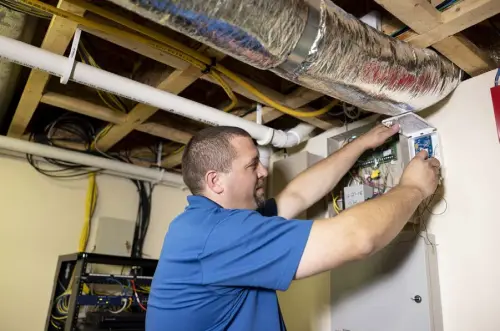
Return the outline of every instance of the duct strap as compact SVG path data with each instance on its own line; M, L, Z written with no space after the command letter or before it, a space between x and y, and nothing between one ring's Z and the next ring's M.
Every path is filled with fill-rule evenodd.
M277 67L288 72L294 73L306 59L317 38L318 34L320 32L321 16L321 12L319 0L308 1L308 16L306 25L300 38L295 47L284 62Z
M75 65L75 59L78 49L81 33L81 29L77 28L74 35L73 40L72 46L69 55L67 64L65 68L64 74L61 76L60 81L61 84L67 84L68 81L74 69Z

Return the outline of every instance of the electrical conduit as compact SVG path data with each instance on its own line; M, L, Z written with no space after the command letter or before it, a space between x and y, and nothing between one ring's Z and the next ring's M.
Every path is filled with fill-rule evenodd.
M67 150L42 144L26 141L19 139L2 136L0 136L0 149L3 149L14 152L34 155L40 157L55 159L96 168L96 172L103 168L103 173L122 176L133 179L149 181L154 183L181 188L185 187L181 175L169 173L163 170L153 169L143 167L105 158Z

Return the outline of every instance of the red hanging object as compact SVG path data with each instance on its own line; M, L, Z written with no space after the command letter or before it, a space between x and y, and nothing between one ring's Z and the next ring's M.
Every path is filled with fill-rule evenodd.
M496 86L492 88L491 89L491 93L495 118L497 130L497 134L500 142L500 86Z

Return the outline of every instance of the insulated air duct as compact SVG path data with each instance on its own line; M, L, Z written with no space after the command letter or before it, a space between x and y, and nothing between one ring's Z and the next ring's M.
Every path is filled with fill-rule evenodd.
M389 37L368 26L327 0L109 0L153 21L171 28L238 59L260 69L270 70L291 81L347 102L366 110L385 114L394 115L409 111L419 111L441 100L456 88L461 80L462 72L454 65L431 50L415 48L408 44Z
M25 14L5 7L4 7L0 1L0 36L4 36L15 39L30 42L36 29L36 19ZM13 63L0 59L0 125L1 127L9 105L13 96L21 68Z

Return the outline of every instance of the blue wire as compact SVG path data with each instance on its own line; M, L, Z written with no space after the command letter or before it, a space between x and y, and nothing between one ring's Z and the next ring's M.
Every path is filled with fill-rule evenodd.
M497 71L497 73L495 79L495 86L498 86L499 85L500 77L500 66Z
M117 280L113 278L107 278L108 281L110 281L114 282L118 284L122 287L122 292L125 293L125 288L124 284L123 284Z
M458 1L461 1L459 0L446 0L436 6L436 9L442 12L450 7ZM410 29L407 25L399 30L392 33L391 36L392 37L397 37L402 34L410 30Z

